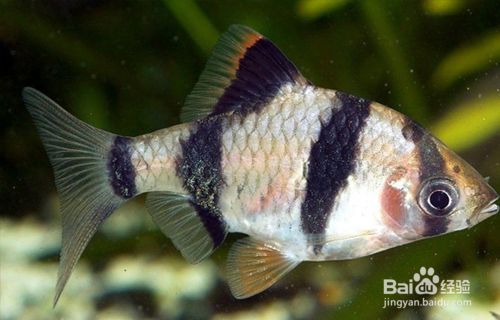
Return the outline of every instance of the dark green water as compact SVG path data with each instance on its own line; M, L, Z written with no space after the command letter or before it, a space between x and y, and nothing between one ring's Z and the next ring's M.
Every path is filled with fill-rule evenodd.
M485 176L491 176L491 186L500 191L500 3L496 1L449 0L401 1L96 1L18 1L0 0L0 112L1 116L0 195L0 319L51 319L197 318L340 319L492 319L490 311L500 312L500 244L498 215L469 230L418 242L353 261L314 263L304 263L273 288L253 298L241 301L233 299L224 281L226 251L238 236L233 236L207 261L195 266L188 265L170 243L152 223L140 197L119 210L105 224L86 250L56 308L51 307L56 278L60 233L58 206L51 168L33 124L21 102L21 91L24 86L34 86L55 100L80 119L111 132L133 136L176 124L183 101L195 83L219 35L234 23L249 25L275 42L308 79L319 86L341 90L388 105L410 116L432 130ZM453 306L383 308L385 299L395 297L383 294L384 278L407 282L423 267L433 267L440 280L470 280L470 293L424 296L449 301ZM422 299L421 295L398 296L403 300Z

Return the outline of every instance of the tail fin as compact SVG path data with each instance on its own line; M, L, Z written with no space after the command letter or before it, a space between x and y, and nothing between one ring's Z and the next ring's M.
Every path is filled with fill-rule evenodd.
M122 203L133 195L118 192L116 184L120 184L120 176L124 171L116 168L124 162L117 161L113 155L117 153L116 148L116 141L120 138L124 140L129 138L120 137L93 127L77 119L64 110L56 103L35 89L25 88L23 92L23 100L37 127L54 171L56 184L60 197L62 217L62 245L58 278L54 300L55 306L73 269L85 248L101 223ZM130 170L130 161L129 166L126 170ZM114 173L109 171L119 171Z

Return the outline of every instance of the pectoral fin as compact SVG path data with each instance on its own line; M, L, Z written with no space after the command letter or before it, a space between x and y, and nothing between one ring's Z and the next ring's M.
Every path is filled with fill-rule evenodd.
M248 237L235 242L229 251L227 267L227 278L231 292L238 299L248 298L265 290L275 283L287 273L297 266L300 262L284 255L280 250L273 245L255 240Z

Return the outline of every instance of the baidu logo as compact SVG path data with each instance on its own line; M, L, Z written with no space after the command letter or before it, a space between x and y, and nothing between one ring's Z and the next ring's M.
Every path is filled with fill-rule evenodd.
M416 283L415 288L415 293L420 295L427 294L433 295L438 292L439 276L435 274L434 269L431 267L427 269L425 267L421 267L420 272L413 275L413 279Z
M451 293L460 294L469 294L470 284L469 280L441 280L432 267L427 268L422 266L419 271L414 273L412 278L405 282L398 282L393 279L384 279L383 283L384 285L384 294L390 295L393 294L403 294L434 295L438 293L438 292L442 294L453 294Z
M451 297L461 294L470 294L470 281L466 279L462 280L441 279L436 273L434 268L421 266L418 271L414 273L412 277L405 282L399 282L394 279L383 279L384 295L417 295L422 296L417 299L409 297L404 298L398 297L384 297L384 301L383 308L394 307L401 309L402 308L417 306L437 306L444 307L452 305L470 306L472 302L470 299L455 300L446 298L446 296Z

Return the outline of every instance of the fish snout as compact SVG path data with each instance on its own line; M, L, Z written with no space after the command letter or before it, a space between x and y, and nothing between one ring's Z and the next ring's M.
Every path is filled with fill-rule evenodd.
M499 210L499 206L495 203L499 198L498 194L489 184L485 182L479 189L477 204L477 208L475 212L471 218L472 226L496 214Z

